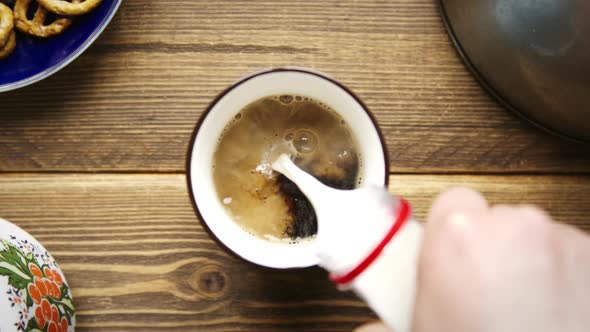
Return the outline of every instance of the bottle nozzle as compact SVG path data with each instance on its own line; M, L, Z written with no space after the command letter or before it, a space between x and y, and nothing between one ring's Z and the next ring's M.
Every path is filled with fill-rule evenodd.
M322 197L326 197L327 191L332 191L333 189L323 184L318 180L295 165L288 155L282 153L271 165L274 170L280 172L297 185L310 201L314 207L318 208L318 204L322 199Z

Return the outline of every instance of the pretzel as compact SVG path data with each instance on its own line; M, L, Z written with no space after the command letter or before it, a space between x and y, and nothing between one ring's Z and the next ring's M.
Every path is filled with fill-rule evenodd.
M14 30L12 30L6 43L1 49L0 47L0 59L2 59L10 55L15 48L16 44L16 34Z
M51 12L59 15L70 16L74 16L86 14L96 8L103 0L94 0L72 1L72 2L64 0L37 0L39 3L41 5Z
M48 12L43 6L39 5L32 20L27 19L27 12L32 0L17 0L14 6L14 15L16 26L22 32L35 36L44 38L62 33L73 21L69 18L61 18L57 19L49 25L45 25L45 22Z
M3 48L10 38L13 30L13 15L12 11L9 7L4 4L0 2L0 48Z

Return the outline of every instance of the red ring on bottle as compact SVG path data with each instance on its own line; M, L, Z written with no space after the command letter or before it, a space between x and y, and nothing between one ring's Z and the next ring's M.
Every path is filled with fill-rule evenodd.
M394 237L409 218L411 211L409 203L405 199L400 199L400 206L398 215L393 225L386 235L370 254L353 269L349 272L342 275L330 274L330 280L337 285L343 286L350 283L367 269L380 255L388 244Z

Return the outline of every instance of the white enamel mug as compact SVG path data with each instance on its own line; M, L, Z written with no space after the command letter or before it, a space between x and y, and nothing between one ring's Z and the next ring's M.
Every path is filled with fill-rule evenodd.
M245 107L256 100L270 96L288 94L308 97L325 104L335 111L347 122L358 145L363 163L361 178L361 185L387 186L388 174L388 160L384 141L375 121L365 105L348 89L334 79L324 74L309 69L289 67L260 71L241 79L224 91L215 99L202 116L196 127L190 144L187 162L187 179L192 203L204 226L221 245L244 259L259 265L274 268L291 268L312 266L318 264L314 240L302 241L296 244L272 242L250 235L232 219L218 198L213 180L213 172L212 163L218 140L225 126Z

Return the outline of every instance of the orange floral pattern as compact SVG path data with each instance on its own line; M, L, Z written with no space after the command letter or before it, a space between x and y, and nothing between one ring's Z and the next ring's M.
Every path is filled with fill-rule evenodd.
M27 246L19 245L2 240L0 244L0 263L4 262L0 267L0 275L8 276L9 284L12 288L9 294L13 304L23 307L21 314L21 321L14 324L17 331L30 332L68 332L73 329L74 307L69 288L65 282L55 262L46 252L38 254L39 248L24 242Z

